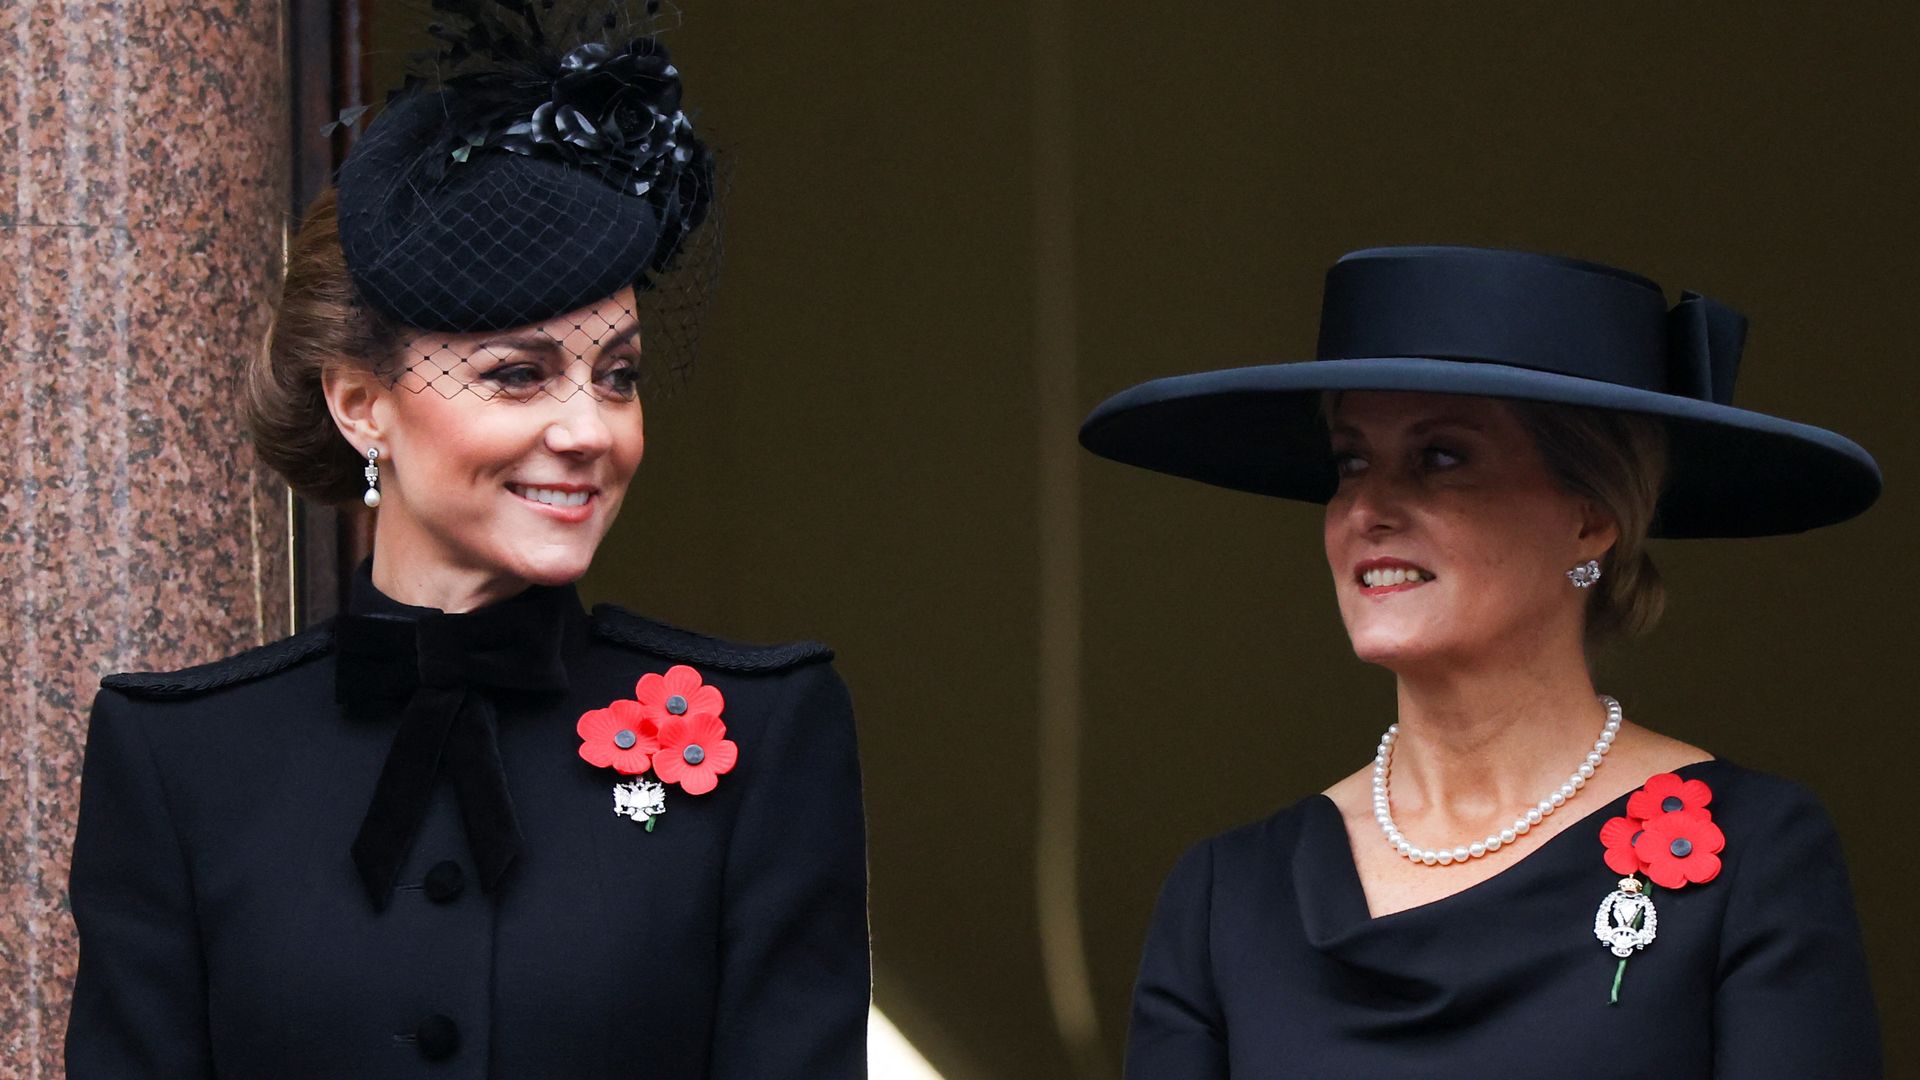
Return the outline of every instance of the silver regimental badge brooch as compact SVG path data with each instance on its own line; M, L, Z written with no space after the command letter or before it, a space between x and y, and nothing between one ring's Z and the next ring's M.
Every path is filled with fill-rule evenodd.
M1594 932L1599 941L1609 946L1613 954L1624 959L1653 941L1657 931L1657 913L1650 897L1643 892L1641 883L1634 877L1620 879L1619 887L1602 901L1595 915Z
M614 811L618 816L623 816L645 824L648 831L653 831L656 821L664 812L664 785L653 781L637 778L632 780L616 784L613 789Z

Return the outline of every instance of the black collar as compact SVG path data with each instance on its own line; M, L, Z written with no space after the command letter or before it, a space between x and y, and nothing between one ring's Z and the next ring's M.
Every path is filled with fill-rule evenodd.
M568 684L564 659L569 640L585 617L573 586L532 586L513 597L471 612L452 613L404 604L385 595L372 583L369 565L363 564L352 580L347 611L337 619L335 636L340 659L336 669L336 699L352 708L374 710L406 700L417 686L473 686L504 690L565 690Z
M369 565L363 564L353 580L348 610L337 619L336 696L352 715L383 718L404 710L353 849L353 857L376 908L386 906L441 775L454 784L482 888L492 891L518 856L523 844L498 750L495 694L562 692L569 686L565 659L570 643L584 634L585 619L573 587L531 587L516 596L473 612L453 613L401 604L380 592L372 583Z

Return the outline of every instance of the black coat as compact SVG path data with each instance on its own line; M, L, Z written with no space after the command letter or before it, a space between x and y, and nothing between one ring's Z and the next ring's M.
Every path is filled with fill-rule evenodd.
M1262 822L1229 832L1194 847L1169 876L1149 933L1134 997L1125 1075L1134 1080L1280 1080L1284 1078L1670 1078L1872 1080L1881 1075L1877 1022L1862 943L1836 833L1813 796L1787 781L1715 759L1676 770L1710 785L1712 818L1726 836L1719 875L1707 883L1653 891L1657 936L1626 963L1617 1003L1609 1003L1620 962L1596 936L1595 913L1620 877L1605 864L1599 829L1626 809L1624 795L1528 851L1492 878L1438 901L1370 918L1341 812L1325 796L1312 796Z
M429 776L430 799L383 907L350 855L400 722L396 708L345 708L339 702L379 669L345 670L336 623L213 664L176 673L109 677L94 703L70 887L82 948L66 1051L71 1078L377 1078L410 1076L808 1080L864 1076L865 1019L870 989L860 782L850 701L822 646L746 647L676 630L607 606L585 614L569 588L552 610L565 690L489 692L499 756L522 844L506 873L484 890L453 783ZM581 760L575 724L582 713L634 695L638 677L685 663L724 693L727 736L739 746L739 764L704 796L672 788L654 829L614 813L614 773Z

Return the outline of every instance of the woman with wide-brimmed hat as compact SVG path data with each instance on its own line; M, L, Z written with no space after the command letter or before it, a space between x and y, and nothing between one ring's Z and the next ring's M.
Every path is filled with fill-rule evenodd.
M1267 819L1197 844L1174 869L1159 900L1135 992L1127 1071L1136 1080L1289 1077L1869 1077L1879 1075L1878 1030L1846 874L1830 819L1806 790L1632 723L1627 707L1595 692L1589 660L1596 647L1649 630L1662 608L1648 537L1741 537L1795 532L1840 521L1866 510L1881 489L1873 458L1842 436L1730 405L1746 320L1723 304L1689 293L1671 308L1654 282L1607 266L1534 254L1450 246L1355 251L1328 272L1317 361L1177 375L1131 388L1096 408L1080 437L1096 454L1182 477L1325 505L1324 544L1340 611L1357 656L1395 674L1398 705L1367 767Z
M575 590L622 506L643 453L646 392L683 374L714 263L715 160L681 103L682 80L639 2L435 0L444 52L373 121L295 237L270 349L254 363L246 408L261 456L308 497L377 506L373 550L338 617L286 640L187 671L109 676L93 706L70 888L81 951L66 1053L71 1078L634 1077L814 1080L863 1076L869 982L864 824L851 701L823 645L742 645L676 629L608 605L585 611ZM686 509L668 504L649 515L664 530Z

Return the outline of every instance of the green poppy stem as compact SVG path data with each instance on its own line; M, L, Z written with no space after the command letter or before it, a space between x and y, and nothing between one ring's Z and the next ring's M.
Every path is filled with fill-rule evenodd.
M1610 993L1609 1005L1618 1005L1620 989L1629 958L1621 958L1617 966ZM1632 925L1637 931L1644 921L1644 911L1637 912ZM1648 880L1643 886L1643 892L1650 900L1652 891L1652 884Z

